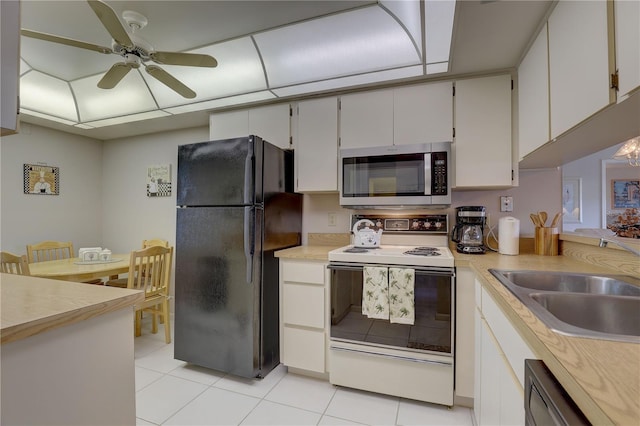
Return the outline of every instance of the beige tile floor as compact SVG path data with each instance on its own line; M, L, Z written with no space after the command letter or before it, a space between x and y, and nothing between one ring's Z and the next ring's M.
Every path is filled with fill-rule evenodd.
M150 334L149 325L145 322L143 335L135 339L136 401L137 425L378 425L473 425L471 409L457 406L450 410L441 406L335 386L326 381L288 373L286 367L280 365L262 380L249 380L191 365L173 358L173 344L165 345L162 325L157 335Z

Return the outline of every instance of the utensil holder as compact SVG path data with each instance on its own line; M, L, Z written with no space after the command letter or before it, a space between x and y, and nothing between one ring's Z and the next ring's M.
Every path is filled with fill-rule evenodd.
M534 251L536 255L554 256L559 254L559 232L557 227L535 227Z

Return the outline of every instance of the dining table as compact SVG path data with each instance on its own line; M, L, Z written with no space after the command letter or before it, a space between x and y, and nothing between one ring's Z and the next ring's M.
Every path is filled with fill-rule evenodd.
M130 257L130 253L124 254L113 254L110 261L84 261L78 257L30 263L29 267L31 275L34 276L59 280L81 282L104 277L108 277L112 279L118 278L118 274L126 273L129 271Z

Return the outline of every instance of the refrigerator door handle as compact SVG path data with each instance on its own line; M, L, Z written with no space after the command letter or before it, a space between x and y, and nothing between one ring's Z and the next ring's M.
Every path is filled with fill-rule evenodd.
M255 190L254 185L254 155L253 144L250 144L248 148L247 154L245 158L244 179L244 204L250 204L254 203L254 194Z
M250 285L253 281L253 264L255 241L255 231L254 227L255 221L255 207L245 207L244 222L244 252L246 260L246 280Z

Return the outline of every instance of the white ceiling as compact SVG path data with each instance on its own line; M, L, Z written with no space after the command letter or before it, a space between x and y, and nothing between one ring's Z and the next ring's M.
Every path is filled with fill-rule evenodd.
M190 101L180 97L143 73L132 72L114 89L107 91L94 87L96 83L119 57L25 37L21 38L21 90L22 103L22 120L100 139L108 139L178 128L208 124L208 111L243 104L272 102L303 97L308 94L329 93L365 85L381 85L406 80L423 80L515 68L548 13L554 1L490 1L466 0L457 2L451 53L448 72L426 75L425 66L430 60L422 56L420 1L328 1L299 0L295 1L106 1L120 17L124 10L133 10L146 16L150 23L138 33L159 51L190 51L211 54L221 63L217 68L199 68L192 78L187 71L193 67L161 66L196 90L198 96ZM22 0L21 27L109 47L112 38L85 1L42 1ZM28 100L56 90L56 86L66 89L72 86L73 104L67 108L84 107L80 121L98 123L101 116L89 112L106 102L113 102L121 108L123 114L138 114L138 119L162 114L167 116L121 124L85 129L62 124L46 119L38 113L64 115L65 104L51 101L50 111L29 110ZM319 59L336 73L330 76L318 74L313 63L303 67L299 56L318 51L298 37L289 36L291 23L302 23L308 30L310 44L314 39L334 45L329 56L324 49L304 60ZM345 46L357 46L360 50L370 49L374 67L366 70L358 63L350 60L352 56ZM384 46L390 33L403 36L413 44ZM273 57L297 51L297 60L284 67L284 58L276 64ZM264 57L256 58L252 44L258 44ZM149 104L136 110L131 105L141 99ZM232 66L234 71L230 76L223 72ZM265 68L255 69L256 62ZM349 24L336 25L341 20ZM198 111L185 113L190 108Z

